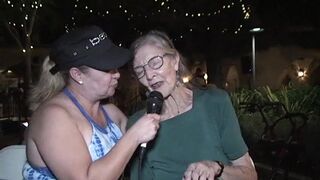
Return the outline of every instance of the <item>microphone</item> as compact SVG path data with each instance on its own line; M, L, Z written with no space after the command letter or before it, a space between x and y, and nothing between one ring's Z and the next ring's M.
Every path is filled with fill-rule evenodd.
M162 107L164 99L163 100L163 96L160 92L156 91L151 91L148 96L146 101L147 107L147 114L155 113L160 115ZM138 180L141 180L141 176L142 172L141 173L142 167L142 162L146 147L147 147L147 143L142 143L140 146L139 162L138 169Z
M147 105L147 114L156 113L156 114L160 114L162 109L163 101L164 101L163 96L159 91L151 91L148 96L146 101ZM142 148L146 148L147 144L148 143L143 143L140 145Z

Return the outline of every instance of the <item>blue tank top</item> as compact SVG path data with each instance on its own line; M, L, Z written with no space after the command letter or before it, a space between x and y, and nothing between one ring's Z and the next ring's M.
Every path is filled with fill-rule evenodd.
M93 120L93 119L81 105L72 93L66 87L63 92L67 96L68 96L90 123L92 127L92 134L91 141L88 147L92 161L94 161L106 155L122 136L122 133L118 126L113 122L106 112L103 107L100 107L105 117L107 126L103 128ZM26 162L23 169L23 175L24 179L31 180L51 180L56 179L54 175L49 168L45 167L35 167Z

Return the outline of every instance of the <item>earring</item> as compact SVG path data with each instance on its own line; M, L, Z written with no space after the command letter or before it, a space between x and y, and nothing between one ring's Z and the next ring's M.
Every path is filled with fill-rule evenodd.
M181 84L180 80L180 76L179 71L176 71L176 87L179 87Z
M81 80L77 82L81 85L83 84L83 81Z

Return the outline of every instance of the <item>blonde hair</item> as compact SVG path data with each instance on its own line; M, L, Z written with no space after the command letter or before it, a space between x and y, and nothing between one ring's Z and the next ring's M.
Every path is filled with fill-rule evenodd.
M58 72L54 75L51 74L49 70L56 64L54 62L50 60L49 56L47 56L43 62L40 76L39 80L35 86L30 89L28 100L29 108L32 111L36 110L41 103L51 98L63 89L66 84L68 76L67 72Z
M179 53L177 49L175 48L173 43L166 33L161 31L155 30L151 30L146 34L140 37L132 43L130 49L133 53L134 57L135 56L138 50L143 46L149 44L149 45L153 45L175 55L175 56L179 56L180 61L179 62L179 68L177 73L177 77L179 82L182 83L182 78L190 74L190 72L187 67L186 62L186 61L183 56Z

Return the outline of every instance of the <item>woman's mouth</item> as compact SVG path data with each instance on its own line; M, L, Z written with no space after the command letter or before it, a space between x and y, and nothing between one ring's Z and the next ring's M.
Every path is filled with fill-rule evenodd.
M161 82L157 82L151 85L151 88L155 90L161 87L163 83L164 82L159 81Z
M112 87L117 88L118 84L119 83L116 83L112 84Z

